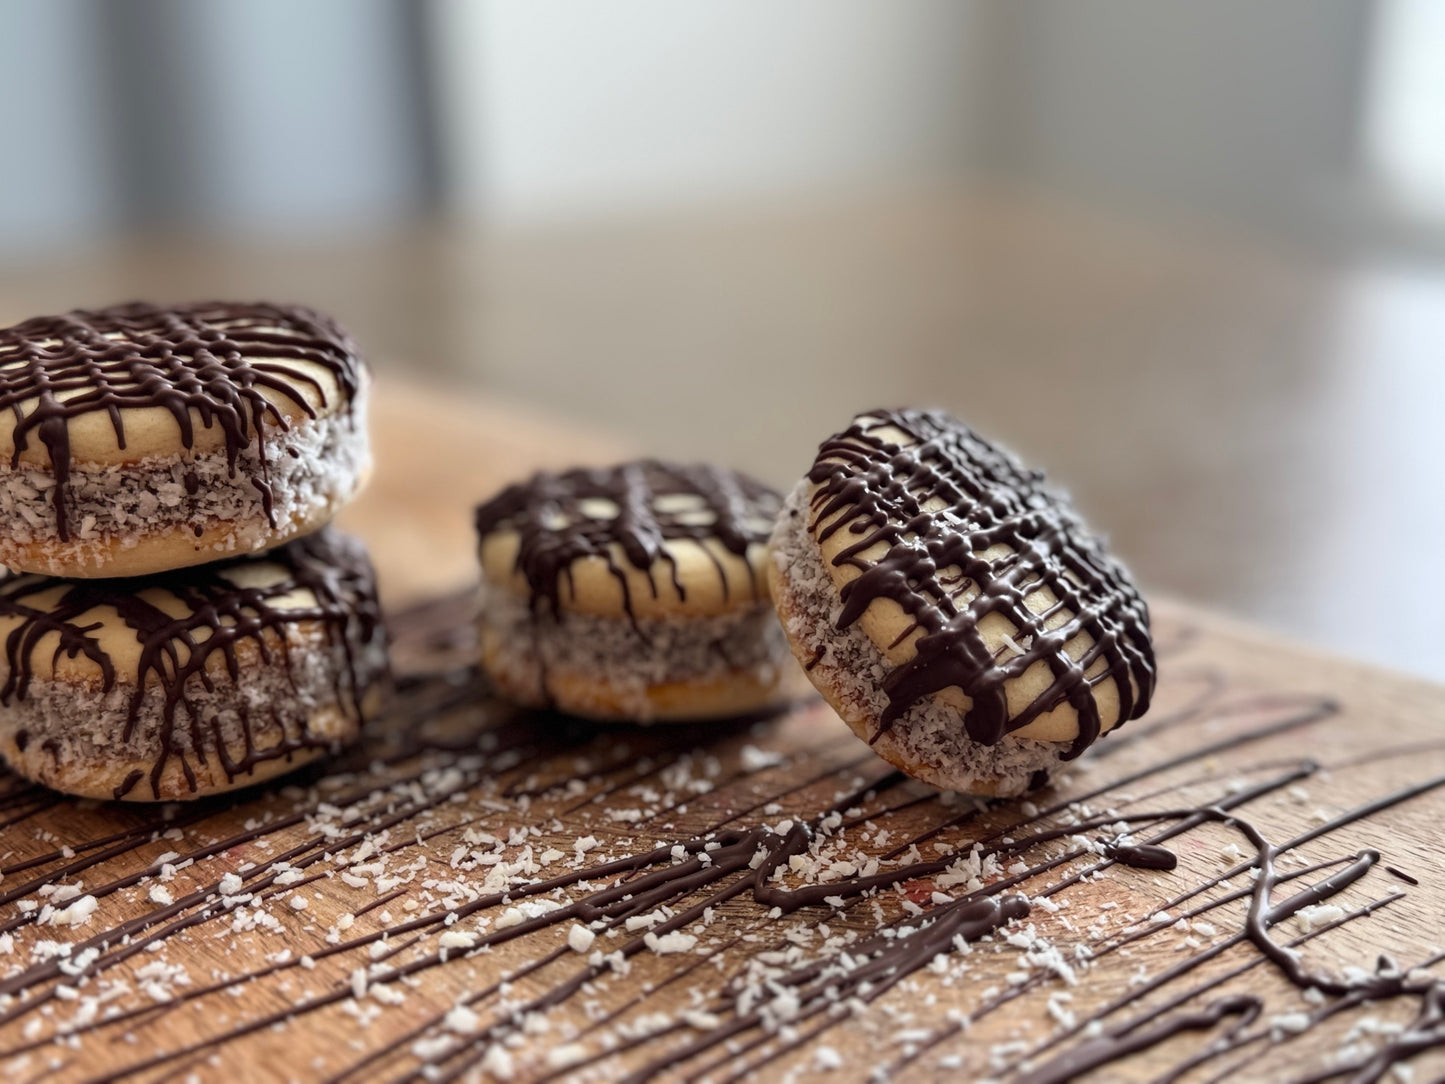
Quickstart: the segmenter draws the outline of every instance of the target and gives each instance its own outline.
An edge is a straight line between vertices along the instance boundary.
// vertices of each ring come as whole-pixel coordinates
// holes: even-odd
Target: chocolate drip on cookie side
[[[852,626],[876,600],[896,602],[919,633],[913,658],[892,670],[882,685],[888,699],[874,741],[911,707],[945,688],[958,687],[972,702],[963,720],[970,739],[988,746],[1061,705],[1070,704],[1078,715],[1078,735],[1065,757],[1076,757],[1099,736],[1102,724],[1093,688],[1111,678],[1119,697],[1119,724],[1145,713],[1156,677],[1147,608],[1124,569],[1107,555],[1063,499],[1046,488],[1040,473],[1024,470],[1008,456],[944,413],[910,410],[881,410],[860,416],[849,429],[823,443],[808,477],[814,485],[810,531],[820,544],[844,528],[856,538],[832,559],[835,566],[853,566],[859,575],[843,586],[838,629]],[[1053,674],[1051,684],[1022,711],[1010,712],[1005,684],[1040,662]],[[1011,657],[995,658],[978,628],[981,619],[997,613],[1014,626]],[[1026,601],[1045,588],[1058,600],[1037,614]],[[1082,635],[1093,642],[1076,660],[1065,647]],[[1006,556],[984,557],[995,546],[1008,547]],[[957,602],[969,588],[977,588],[971,602]],[[887,431],[901,431],[909,440],[899,443]],[[886,548],[880,557],[866,555],[879,544]]]
[[[141,303],[34,318],[0,331],[0,409],[14,414],[12,470],[34,438],[46,447],[55,481],[52,500],[60,541],[71,539],[66,517],[66,493],[72,462],[69,428],[71,420],[93,412],[108,415],[119,448],[126,448],[125,410],[162,408],[175,419],[184,449],[195,446],[194,411],[204,428],[217,427],[224,436],[226,460],[233,475],[244,447],[253,443],[259,457],[258,474],[250,480],[259,492],[268,518],[274,516],[264,443],[266,427],[289,428],[286,418],[264,392],[280,396],[314,419],[316,410],[307,399],[308,391],[325,401],[326,390],[295,363],[319,365],[333,377],[348,408],[360,385],[363,365],[347,335],[327,317],[301,306],[207,302],[167,308]]]
[[[89,619],[98,610],[113,609],[142,646],[135,673],[123,677],[131,691],[121,743],[132,739],[151,688],[160,690],[159,750],[149,775],[152,792],[158,797],[161,777],[172,756],[177,756],[192,791],[197,785],[188,755],[176,749],[176,727],[187,725],[191,753],[204,759],[209,745],[230,780],[246,774],[260,763],[327,743],[302,730],[263,750],[254,742],[255,720],[244,706],[237,713],[246,752],[237,760],[230,759],[218,732],[201,719],[190,699],[195,690],[216,688],[218,658],[233,683],[241,676],[240,644],[250,644],[265,666],[278,662],[295,682],[288,628],[302,624],[322,626],[328,647],[341,653],[344,681],[336,691],[339,707],[357,719],[369,677],[356,654],[382,633],[373,575],[363,549],[354,541],[328,530],[299,539],[255,560],[285,570],[275,581],[261,586],[240,586],[224,579],[212,565],[134,580],[72,580],[56,602],[31,605],[31,598],[68,582],[33,575],[0,578],[0,616],[20,618],[4,641],[5,680],[0,689],[0,706],[27,699],[36,676],[36,652],[50,653],[52,661],[83,656],[99,668],[103,693],[118,684],[115,662],[95,636],[99,623]],[[166,592],[183,614],[176,617],[141,594],[147,590]],[[303,606],[274,604],[297,591],[309,592],[315,601]],[[134,770],[114,792],[118,800],[140,782],[143,774]],[[275,723],[285,733],[279,705],[272,708]],[[218,571],[245,566],[241,561]]]
[[[660,561],[667,562],[678,598],[685,599],[686,592],[666,543],[681,540],[699,543],[714,561],[725,598],[733,588],[722,563],[703,543],[717,542],[728,552],[745,559],[750,544],[765,543],[782,499],[775,491],[746,475],[705,465],[679,465],[643,460],[607,468],[582,468],[558,474],[539,473],[526,482],[514,484],[477,509],[475,522],[481,538],[501,530],[515,530],[520,539],[515,566],[527,582],[534,610],[544,602],[554,617],[560,616],[562,584],[574,562],[587,558],[601,558],[620,586],[625,612],[636,621],[627,573],[615,556],[620,548],[628,565],[648,576],[655,598],[658,590],[653,567]],[[607,502],[618,510],[609,517],[589,513],[588,502]],[[669,498],[687,498],[686,505],[674,511],[658,505]]]

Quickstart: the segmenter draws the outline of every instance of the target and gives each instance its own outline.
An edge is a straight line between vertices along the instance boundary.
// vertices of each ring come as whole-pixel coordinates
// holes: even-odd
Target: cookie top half
[[[560,616],[563,611],[628,618],[715,615],[758,604],[767,597],[764,564],[767,542],[782,501],[777,491],[743,474],[707,465],[678,465],[647,459],[604,468],[581,468],[560,473],[541,473],[510,487],[476,509],[481,559],[485,580],[531,600],[533,606]]]
[[[233,457],[264,430],[347,410],[363,385],[367,372],[349,336],[329,318],[306,307],[266,303],[201,302],[170,307],[139,303],[33,318],[0,331],[0,457],[14,465],[50,466],[61,477],[71,463],[122,464],[189,451],[225,451]]]
[[[971,739],[991,745],[1007,734],[1071,744],[1076,753],[1114,725],[1145,712],[1156,678],[1147,607],[1126,571],[1087,529],[1064,497],[1046,487],[1043,478],[942,411],[878,410],[857,416],[846,430],[823,442],[807,478],[811,516],[808,529],[841,596],[840,629],[857,624],[893,666],[882,684],[889,703],[879,723],[884,730],[913,705],[930,696],[958,706]]]
[[[358,541],[328,528],[261,555],[126,580],[68,580],[30,574],[0,576],[0,705],[25,698],[33,681],[58,681],[104,689],[125,685],[139,692],[159,686],[170,708],[184,698],[188,680],[212,681],[259,661],[292,666],[295,653],[310,644],[332,643],[353,663],[351,681],[358,678],[356,653],[366,646],[383,642],[374,575],[363,547]],[[360,689],[339,689],[347,700]]]

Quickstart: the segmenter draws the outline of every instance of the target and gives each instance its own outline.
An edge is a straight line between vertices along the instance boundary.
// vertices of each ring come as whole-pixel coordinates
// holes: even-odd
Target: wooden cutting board
[[[536,463],[606,458],[625,450],[604,438],[575,438],[489,407],[458,407],[384,388],[377,417],[379,477],[347,525],[371,541],[396,611],[398,698],[356,751],[327,766],[217,801],[153,808],[73,801],[0,777],[0,1075],[13,1081],[154,1080],[661,1079],[1064,1079],[1092,1067],[1095,1080],[1227,1080],[1338,1079],[1438,1079],[1442,995],[1429,971],[1444,941],[1437,853],[1445,804],[1445,735],[1440,688],[1295,649],[1180,605],[1155,605],[1163,677],[1155,706],[1030,800],[982,802],[938,794],[891,773],[816,700],[776,719],[683,728],[595,727],[497,705],[469,670],[471,599],[465,592],[401,612],[418,595],[468,577],[470,502]],[[1398,969],[1409,992],[1375,999],[1300,988],[1261,949],[1278,945],[1311,976],[1388,984]],[[1135,843],[1157,840],[1179,859],[1174,871],[1128,868],[1099,852],[1127,831]],[[1280,883],[1261,905],[1252,874],[1265,842]],[[1250,903],[1274,912],[1265,945],[1243,936]]]

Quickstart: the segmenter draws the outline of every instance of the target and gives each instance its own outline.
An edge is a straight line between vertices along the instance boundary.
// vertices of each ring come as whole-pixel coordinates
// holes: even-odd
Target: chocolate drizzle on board
[[[232,710],[243,735],[243,753],[233,758],[222,739],[221,720],[202,713],[194,700],[199,693],[213,691],[226,680],[239,687],[245,681],[241,647],[256,651],[262,666],[281,665],[295,686],[295,654],[303,648],[288,641],[288,631],[301,626],[318,628],[338,670],[336,704],[351,718],[360,719],[362,698],[380,668],[365,657],[383,635],[374,576],[364,548],[355,540],[328,528],[259,556],[128,580],[64,580],[25,574],[0,576],[0,619],[17,621],[5,637],[0,707],[31,700],[38,654],[51,663],[83,657],[95,665],[103,694],[120,684],[130,690],[125,725],[114,741],[129,744],[149,711],[159,713],[154,764],[148,775],[153,797],[168,765],[176,757],[192,792],[197,786],[191,759],[215,758],[230,781],[250,773],[258,764],[329,744],[310,732],[291,704],[277,703],[262,711],[239,692]],[[141,648],[134,672],[120,674],[96,632],[116,618],[133,633]],[[283,739],[263,747],[256,742],[257,717],[267,712]],[[114,798],[126,797],[146,774],[134,769],[115,790]],[[245,569],[258,565],[277,570],[258,584],[245,583]],[[295,592],[309,592],[311,601],[298,606]],[[188,742],[176,742],[179,727],[186,727]],[[242,577],[245,586],[227,579],[227,573]],[[44,597],[63,587],[58,599]]]
[[[491,704],[465,668],[404,677],[397,712],[371,729],[367,745],[309,792],[273,792],[101,831],[69,854],[40,839],[0,862],[0,932],[15,938],[14,967],[0,978],[0,1070],[30,1057],[24,1079],[140,1080],[226,1073],[250,1059],[282,1056],[297,1071],[334,1082],[469,1079],[507,1065],[516,1080],[565,1080],[594,1069],[604,1078],[737,1081],[811,1067],[824,1044],[836,1043],[855,1074],[1056,1082],[1103,1070],[1101,1079],[1370,1081],[1445,1045],[1445,987],[1430,977],[1431,956],[1375,960],[1412,903],[1395,884],[1376,885],[1399,815],[1436,818],[1445,786],[1420,760],[1445,760],[1445,745],[1369,746],[1369,760],[1404,778],[1345,802],[1337,780],[1362,764],[1339,758],[1325,772],[1293,751],[1358,731],[1327,698],[1245,690],[1223,672],[1174,661],[1151,723],[1093,752],[1086,769],[1030,809],[1014,801],[942,804],[855,750],[820,709],[763,731],[717,729],[700,750],[677,731],[620,734]],[[7,905],[35,898],[42,885],[81,882],[119,922],[59,931]],[[865,841],[880,865],[802,884],[792,871],[845,840]],[[403,646],[426,642],[449,658],[456,632],[430,622],[468,618],[460,605],[395,622]],[[191,980],[159,1003],[133,990],[111,998],[108,983],[189,962]],[[1175,874],[1119,869],[1108,848],[1168,846],[1183,859]],[[35,817],[60,799],[24,786],[0,791],[0,817]],[[546,870],[479,881],[547,844],[567,851]],[[742,742],[758,742],[788,759],[760,770],[739,765]],[[1401,1030],[1345,1041],[1351,1022],[1389,1017]],[[1307,782],[1338,813],[1315,819],[1292,792]],[[263,912],[281,916],[281,932],[234,933]],[[978,860],[982,884],[942,884],[941,877]],[[652,955],[674,934],[699,937],[694,951]],[[65,937],[69,956],[26,952],[30,943]],[[590,952],[569,947],[568,932],[581,923],[596,936]],[[1329,903],[1339,908],[1292,929],[1290,919]],[[169,885],[170,903],[143,902],[155,884]],[[160,852],[182,871],[162,882]],[[341,930],[333,917],[343,906],[356,920]],[[85,997],[110,997],[87,1018]],[[958,1012],[924,1009],[934,995]]]
[[[686,599],[686,586],[679,577],[677,563],[666,544],[673,541],[715,542],[745,561],[750,545],[766,543],[782,501],[777,492],[744,474],[707,465],[678,465],[647,459],[605,468],[582,468],[559,473],[540,472],[526,482],[514,484],[476,509],[475,522],[481,538],[503,530],[515,531],[520,539],[515,568],[525,577],[535,611],[544,605],[554,618],[563,612],[562,586],[575,562],[590,558],[602,559],[620,587],[625,611],[635,622],[631,586],[617,552],[633,569],[646,574],[656,598],[658,565],[665,564],[679,599]],[[703,547],[713,561],[726,599],[735,587],[715,554]],[[746,586],[750,593],[757,589],[751,575]]]
[[[326,401],[326,389],[297,363],[318,365],[333,377],[348,409],[359,387],[364,367],[348,335],[327,317],[306,307],[263,303],[201,302],[166,308],[140,302],[33,318],[0,331],[0,408],[14,416],[12,470],[19,466],[21,454],[36,440],[46,447],[55,481],[52,498],[56,526],[62,543],[70,538],[65,502],[72,461],[69,426],[73,419],[93,412],[108,416],[119,448],[126,448],[125,413],[155,407],[169,412],[179,428],[182,447],[193,448],[196,423],[221,430],[232,477],[243,449],[253,444],[259,458],[259,473],[250,480],[260,494],[267,517],[274,517],[264,442],[268,426],[286,430],[291,423],[265,393],[281,397],[312,418],[317,417],[307,393]],[[193,476],[187,476],[186,490],[192,494]]]
[[[1163,847],[1146,845],[1140,846],[1115,845],[1107,850],[1107,856],[1122,864],[1133,868],[1172,871],[1177,867],[1178,859],[1175,853]]]
[[[851,627],[877,600],[894,602],[909,617],[908,636],[919,630],[912,658],[892,670],[882,683],[889,702],[880,716],[874,742],[914,705],[940,691],[956,687],[971,699],[962,721],[972,741],[991,745],[1065,703],[1077,711],[1079,732],[1065,758],[1077,757],[1101,732],[1101,720],[1094,689],[1111,679],[1119,698],[1119,724],[1146,712],[1156,675],[1147,608],[1122,566],[1108,555],[1061,496],[1045,488],[1042,474],[1025,468],[948,415],[936,411],[880,410],[858,416],[848,429],[824,442],[807,477],[814,486],[810,532],[821,544],[842,530],[857,537],[832,558],[834,566],[852,566],[859,574],[843,586],[838,629]],[[1011,712],[1006,685],[1039,662],[1047,665],[1054,679],[1029,705]],[[993,614],[1012,624],[1012,652],[1000,659],[985,643],[979,624]],[[1085,635],[1092,644],[1075,660],[1065,646]],[[1007,547],[1003,555],[986,555],[992,547]]]

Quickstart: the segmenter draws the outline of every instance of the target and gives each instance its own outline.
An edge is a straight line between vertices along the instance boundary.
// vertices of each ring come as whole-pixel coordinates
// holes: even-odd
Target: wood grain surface
[[[157,809],[68,800],[8,777],[0,781],[0,1072],[11,1081],[615,1079],[638,1073],[663,1079],[1022,1079],[1109,1037],[1142,1036],[1150,1024],[1244,993],[1258,1015],[1179,1032],[1098,1068],[1090,1080],[1164,1079],[1224,1037],[1226,1047],[1183,1074],[1185,1080],[1318,1079],[1327,1068],[1362,1079],[1379,1051],[1440,1042],[1439,1020],[1416,1022],[1421,997],[1360,1001],[1301,992],[1240,933],[1255,851],[1236,824],[1188,822],[1187,811],[1224,806],[1284,849],[1273,904],[1364,859],[1361,875],[1313,911],[1280,920],[1270,933],[1320,975],[1432,965],[1442,941],[1439,859],[1445,780],[1441,690],[1418,681],[1295,649],[1175,603],[1155,605],[1163,677],[1153,711],[1106,740],[1031,800],[981,802],[937,793],[892,774],[816,700],[776,719],[681,728],[593,727],[492,702],[467,668],[472,642],[467,594],[401,613],[416,598],[469,577],[468,502],[537,462],[608,457],[622,445],[576,438],[496,408],[427,404],[428,422],[384,387],[377,420],[380,468],[371,494],[345,517],[373,546],[396,611],[398,696],[358,748],[325,767],[223,799]],[[753,868],[702,874],[704,832],[783,834],[810,825],[810,845],[766,880],[776,891],[837,882],[839,898],[793,909],[756,890]],[[913,939],[957,915],[973,890],[981,900],[1023,895],[1031,913],[994,936],[901,966]],[[1125,868],[1098,853],[1126,828],[1138,842],[1164,835],[1180,862],[1171,873]],[[932,868],[972,854],[998,851],[974,888]],[[1399,1079],[1438,1079],[1445,1061],[1432,1049],[1405,1060]],[[876,864],[882,882],[863,896],[844,889]],[[873,958],[894,962],[860,983],[858,968]],[[647,897],[651,884],[680,885],[677,894]],[[605,864],[661,848],[651,861]],[[609,888],[634,884],[638,906]],[[539,893],[537,880],[571,879]]]

